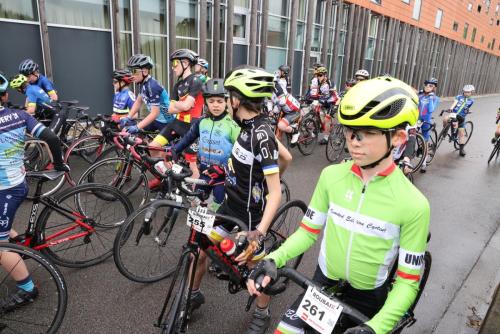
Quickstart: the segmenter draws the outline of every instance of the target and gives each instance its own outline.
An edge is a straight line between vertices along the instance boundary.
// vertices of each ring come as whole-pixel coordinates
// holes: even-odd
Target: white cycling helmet
[[[468,84],[464,86],[463,89],[464,92],[471,92],[475,91],[475,89],[473,85],[469,84]]]
[[[370,75],[368,71],[363,69],[358,70],[355,74],[355,78],[357,76],[361,76],[367,79],[368,79]]]

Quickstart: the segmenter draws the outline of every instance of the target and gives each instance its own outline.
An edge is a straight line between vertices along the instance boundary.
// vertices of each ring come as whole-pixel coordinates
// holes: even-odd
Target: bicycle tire
[[[67,287],[60,270],[38,252],[32,249],[18,245],[5,243],[0,245],[0,254],[3,258],[6,252],[18,254],[26,266],[32,278],[39,290],[38,296],[33,302],[37,307],[27,305],[8,313],[0,312],[0,324],[2,327],[2,333],[8,332],[9,328],[14,333],[56,333],[63,321],[67,305]],[[4,298],[15,289],[16,283],[10,276],[6,270],[2,270],[0,276],[0,298]],[[47,318],[46,322],[42,318]],[[21,320],[25,317],[26,321]]]
[[[467,144],[470,140],[474,129],[473,124],[471,121],[468,121],[464,123],[464,129],[465,133],[464,135],[466,139],[465,140],[464,146],[468,145]],[[455,149],[459,150],[459,147],[458,138],[455,142],[454,140],[454,145]]]
[[[313,116],[305,116],[302,120],[299,126],[299,130],[300,134],[297,143],[298,148],[301,153],[305,156],[311,155],[314,151],[314,150],[318,143],[319,127],[316,121]]]
[[[76,184],[93,183],[107,184],[114,187],[125,193],[129,197],[134,199],[134,204],[136,208],[145,204],[149,197],[148,178],[142,167],[135,161],[131,161],[123,157],[112,157],[96,162],[83,172]],[[102,192],[103,199],[106,200],[106,194]]]
[[[291,195],[289,187],[286,181],[282,178],[280,178],[281,195],[281,201],[283,204],[289,201],[290,201],[290,197]]]
[[[192,258],[190,253],[185,253],[181,260],[180,265],[175,270],[182,276],[177,289],[175,288],[175,284],[177,281],[177,277],[171,282],[172,286],[171,287],[172,291],[177,291],[172,301],[170,309],[166,314],[166,324],[162,325],[163,329],[162,334],[172,334],[185,333],[187,328],[189,300],[191,294],[189,280],[189,276]]]
[[[85,230],[80,226],[64,236],[75,238],[60,243],[55,241],[48,247],[40,249],[41,253],[58,265],[75,268],[82,268],[94,265],[104,261],[112,255],[114,239],[119,227],[133,211],[133,207],[128,198],[122,192],[115,188],[107,185],[89,183],[66,189],[54,198],[55,203],[60,207],[69,209],[76,218],[78,214],[88,219],[83,222],[93,227],[95,231],[85,236],[76,238],[77,234]],[[78,218],[71,220],[57,212],[52,206],[46,206],[37,220],[35,227],[35,235],[39,237],[37,246],[52,241],[47,239],[50,233],[56,233],[73,226]],[[106,193],[108,199],[104,201],[98,193]],[[97,199],[90,203],[92,195]]]
[[[286,203],[279,208],[272,221],[267,235],[264,241],[266,247],[266,251],[269,253],[279,248],[290,235],[295,232],[307,210],[307,205],[302,201],[298,200],[294,200]],[[288,261],[286,266],[295,269],[299,266],[303,256],[302,254],[297,257]],[[288,279],[279,279],[283,282],[288,282]]]
[[[170,239],[170,236],[175,235],[175,240],[187,240],[189,231],[184,224],[176,224],[179,214],[178,210],[168,206],[161,206],[155,211],[150,210],[151,203],[148,203],[132,213],[120,228],[117,234],[114,242],[113,251],[114,260],[119,272],[130,280],[141,283],[150,283],[158,281],[168,277],[174,272],[182,247]],[[149,225],[144,218],[149,214],[151,214]],[[186,236],[184,239],[180,236]]]
[[[341,159],[345,146],[346,142],[345,137],[343,133],[343,126],[340,124],[334,124],[331,129],[330,134],[328,138],[328,142],[326,146],[326,156],[327,160],[333,163],[338,163]]]
[[[489,157],[487,163],[489,164],[492,159],[496,156],[495,160],[496,158],[497,160],[500,150],[500,140],[497,140]]]
[[[413,156],[409,158],[413,167],[409,173],[412,174],[416,173],[421,167],[423,164],[427,156],[428,148],[427,150],[427,145],[423,137],[420,133],[416,134],[415,148]],[[413,178],[409,179],[411,180],[413,184]]]
[[[428,146],[427,163],[426,161],[427,166],[430,165],[434,158],[436,153],[437,147],[437,132],[434,127],[433,127],[430,133],[430,143],[429,141]]]

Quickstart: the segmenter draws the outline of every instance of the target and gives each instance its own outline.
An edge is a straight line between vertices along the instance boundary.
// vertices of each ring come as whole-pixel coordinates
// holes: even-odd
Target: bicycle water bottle
[[[169,169],[165,163],[164,161],[158,161],[154,166],[155,170],[163,176],[166,176]]]
[[[226,255],[230,256],[234,255],[236,250],[236,245],[233,241],[233,240],[225,238],[225,240],[224,238],[220,244],[221,251],[222,250]]]

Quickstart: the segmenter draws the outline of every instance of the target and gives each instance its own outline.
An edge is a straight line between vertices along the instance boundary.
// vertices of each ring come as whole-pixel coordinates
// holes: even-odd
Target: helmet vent
[[[375,114],[371,116],[372,119],[381,120],[385,119],[389,119],[397,115],[403,108],[406,102],[404,98],[401,98],[396,100],[392,103],[379,111]]]

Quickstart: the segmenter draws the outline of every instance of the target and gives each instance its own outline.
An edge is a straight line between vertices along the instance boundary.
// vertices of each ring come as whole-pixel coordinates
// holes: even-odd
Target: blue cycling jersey
[[[56,91],[53,84],[48,78],[43,75],[40,74],[37,81],[31,84],[34,85],[38,86],[41,88],[48,94],[49,94],[52,92],[56,92]]]
[[[464,95],[459,95],[455,97],[455,100],[456,104],[452,111],[458,115],[464,117],[465,117],[468,112],[474,101],[472,98],[463,96]]]
[[[25,94],[27,98],[27,102],[28,106],[32,106],[36,105],[39,106],[50,105],[51,101],[50,97],[48,95],[43,89],[36,85],[33,85],[29,84],[26,89],[26,90]]]
[[[119,114],[128,114],[128,113],[132,107],[136,99],[134,93],[127,88],[125,88],[120,91],[115,93],[113,103],[113,112]]]
[[[419,94],[419,103],[418,107],[420,116],[420,119],[428,119],[436,109],[439,103],[439,97],[437,96],[432,92],[428,94],[423,93]]]
[[[33,117],[21,110],[16,110],[0,107],[0,190],[13,187],[23,182],[25,175],[24,162],[23,164],[24,152],[25,134],[26,130],[33,136],[38,137],[46,127],[40,123]]]
[[[141,89],[141,96],[143,100],[146,104],[148,110],[151,111],[151,106],[159,106],[160,110],[160,114],[155,120],[161,123],[169,123],[174,119],[174,115],[168,113],[168,110],[170,102],[169,96],[167,92],[164,87],[160,84],[155,79],[150,76],[148,76],[143,82]]]

